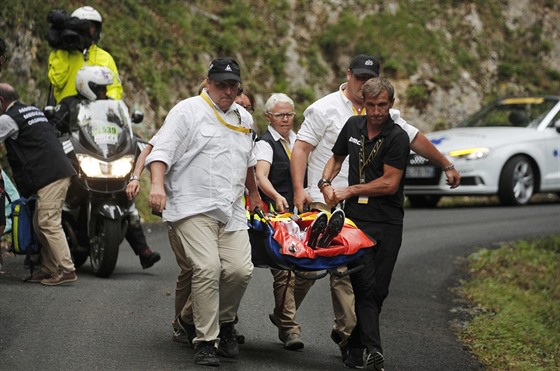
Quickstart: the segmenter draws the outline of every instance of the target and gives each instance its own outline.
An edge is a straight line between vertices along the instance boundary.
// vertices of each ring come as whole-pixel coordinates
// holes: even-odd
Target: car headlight
[[[79,154],[77,155],[81,170],[89,177],[96,178],[124,178],[131,172],[134,162],[134,156],[130,155],[124,156],[117,160],[109,162],[102,161],[87,155]]]
[[[475,148],[470,148],[452,151],[448,153],[452,157],[469,160],[473,160],[480,159],[487,157],[490,152],[490,148],[484,147],[479,147]]]

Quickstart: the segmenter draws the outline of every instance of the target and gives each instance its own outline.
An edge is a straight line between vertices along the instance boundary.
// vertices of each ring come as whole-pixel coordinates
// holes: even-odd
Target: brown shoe
[[[77,276],[75,272],[59,271],[51,277],[47,279],[42,279],[41,284],[49,286],[59,285],[62,284],[75,281],[77,280]]]
[[[42,280],[51,278],[52,274],[50,273],[42,272],[44,271],[40,270],[39,271],[33,274],[29,277],[24,280],[25,282],[34,283],[41,283]]]

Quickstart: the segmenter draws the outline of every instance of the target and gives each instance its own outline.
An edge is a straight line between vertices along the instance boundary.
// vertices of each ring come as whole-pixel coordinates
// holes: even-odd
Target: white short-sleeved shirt
[[[255,148],[254,152],[257,161],[262,160],[266,161],[272,164],[273,160],[273,150],[269,143],[265,140],[261,140],[255,143]],[[297,136],[292,130],[289,133],[288,138],[289,142],[284,140],[280,134],[269,124],[268,130],[275,141],[281,140],[283,144],[288,148],[291,153]]]
[[[332,149],[342,128],[350,117],[354,115],[351,101],[343,94],[346,83],[340,86],[339,90],[324,97],[311,104],[304,112],[304,121],[297,135],[297,139],[311,144],[314,148],[308,159],[308,190],[313,202],[324,202],[324,198],[317,186],[318,182],[321,178],[325,166],[332,155]],[[394,122],[402,127],[407,132],[411,143],[419,130],[405,121],[400,117],[400,110],[390,109],[390,115]],[[333,181],[333,188],[346,187],[348,183],[348,160],[346,158],[339,173]]]
[[[166,164],[164,183],[167,201],[163,216],[164,221],[174,222],[193,215],[203,214],[226,224],[226,232],[247,229],[246,215],[242,199],[245,189],[246,174],[249,167],[255,166],[256,162],[253,152],[253,139],[252,134],[241,133],[228,128],[219,122],[213,109],[200,95],[180,102],[170,111],[160,131],[150,141],[154,148],[146,160],[146,166],[155,161],[160,161]],[[222,112],[218,107],[214,106],[222,118],[231,125],[252,129],[253,123],[252,116],[245,110],[240,108],[234,103],[226,112]]]

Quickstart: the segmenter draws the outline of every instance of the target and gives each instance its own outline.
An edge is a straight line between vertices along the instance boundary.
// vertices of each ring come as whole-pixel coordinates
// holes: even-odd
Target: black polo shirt
[[[398,191],[394,194],[380,197],[369,197],[367,204],[358,204],[358,196],[346,200],[344,209],[347,217],[354,221],[379,222],[394,224],[402,224],[404,215],[403,205],[404,199],[404,172],[406,168],[409,151],[409,138],[406,132],[390,118],[383,124],[383,128],[380,134],[372,139],[368,139],[367,128],[367,116],[352,116],[342,129],[332,150],[333,154],[339,156],[349,156],[349,173],[348,177],[349,185],[360,184],[360,158],[364,158],[362,162],[366,164],[363,168],[362,175],[366,183],[370,182],[382,176],[384,164],[403,170],[403,175],[401,179]]]

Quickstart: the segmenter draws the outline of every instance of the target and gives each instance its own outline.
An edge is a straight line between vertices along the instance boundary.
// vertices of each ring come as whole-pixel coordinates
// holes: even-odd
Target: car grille
[[[422,156],[413,153],[409,155],[409,157],[405,177],[405,185],[435,185],[439,184],[442,171],[441,168]]]

